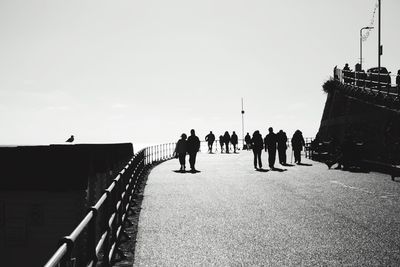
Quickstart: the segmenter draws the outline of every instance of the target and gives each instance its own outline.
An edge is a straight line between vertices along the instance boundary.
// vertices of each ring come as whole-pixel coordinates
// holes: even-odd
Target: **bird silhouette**
[[[66,142],[71,143],[74,141],[74,137],[72,134],[71,137],[66,140]]]

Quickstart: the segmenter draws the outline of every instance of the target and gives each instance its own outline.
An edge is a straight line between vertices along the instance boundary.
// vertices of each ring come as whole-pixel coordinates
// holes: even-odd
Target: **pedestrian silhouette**
[[[208,146],[208,152],[211,153],[212,153],[212,150],[213,144],[215,140],[215,136],[212,132],[211,130],[210,132],[205,138],[206,142],[207,140]]]
[[[195,169],[196,157],[198,150],[199,152],[200,146],[200,142],[199,138],[195,135],[195,131],[193,128],[191,131],[191,135],[188,137],[187,142],[187,151],[189,155],[189,160],[191,171],[192,172],[199,172]]]
[[[224,139],[224,138],[221,134],[219,137],[219,142],[221,149],[221,153],[223,153]]]
[[[263,140],[261,135],[258,130],[254,132],[251,141],[251,145],[254,156],[254,167],[257,171],[258,170],[257,165],[258,162],[259,169],[262,169],[261,153],[262,153],[263,145]]]
[[[277,141],[278,155],[279,159],[279,163],[282,165],[286,165],[287,163],[286,156],[287,142],[287,138],[286,133],[282,130],[280,130],[276,135]]]
[[[269,130],[269,134],[264,138],[265,150],[266,151],[268,151],[268,160],[270,169],[274,169],[274,166],[276,157],[277,143],[277,139],[276,135],[273,131],[273,127],[269,127],[268,132]]]
[[[301,153],[302,149],[305,145],[305,143],[304,139],[300,130],[296,130],[294,134],[293,135],[291,142],[295,160],[295,163],[300,164],[301,162]]]
[[[181,139],[177,142],[174,154],[176,158],[177,157],[178,157],[180,165],[180,172],[185,172],[186,166],[185,167],[186,159],[187,147],[187,143],[186,138],[187,140],[187,136],[184,132],[181,136]]]
[[[249,150],[250,148],[251,141],[251,137],[247,131],[247,133],[245,137],[246,150]]]
[[[66,142],[71,143],[74,141],[74,135],[71,135],[66,141]]]
[[[235,132],[234,130],[233,132],[230,140],[232,144],[234,149],[234,153],[238,153],[236,152],[238,141],[238,137]]]
[[[223,137],[225,146],[225,153],[229,153],[229,148],[230,136],[228,132],[229,131],[226,131]]]
[[[400,95],[400,91],[399,93],[400,89],[400,68],[397,73],[396,79],[397,91],[398,95]]]
[[[348,64],[347,62],[343,68],[343,73],[344,83],[351,83],[351,71]]]

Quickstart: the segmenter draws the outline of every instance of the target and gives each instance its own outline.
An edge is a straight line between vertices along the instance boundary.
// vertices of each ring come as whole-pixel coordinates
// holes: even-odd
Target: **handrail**
[[[160,145],[147,147],[135,154],[125,167],[121,170],[101,196],[94,206],[90,207],[88,212],[69,236],[63,237],[60,241],[57,249],[44,266],[47,267],[54,267],[58,266],[65,267],[75,260],[79,266],[95,266],[100,259],[103,266],[112,266],[115,261],[116,254],[123,254],[118,248],[121,242],[121,237],[124,233],[123,229],[126,218],[135,193],[137,193],[140,180],[146,172],[146,167],[172,158],[176,143],[169,143]],[[83,236],[87,231],[86,245],[87,251],[85,256],[74,256],[74,248],[79,239]],[[103,255],[99,260],[100,254]]]

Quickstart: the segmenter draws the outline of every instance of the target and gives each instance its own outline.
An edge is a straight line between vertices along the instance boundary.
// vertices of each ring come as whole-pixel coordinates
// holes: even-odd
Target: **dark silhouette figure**
[[[174,154],[178,157],[180,165],[181,165],[180,170],[180,172],[185,172],[186,166],[185,167],[186,162],[187,144],[187,140],[186,142],[187,137],[184,133],[181,135],[181,139],[177,142]]]
[[[400,70],[398,70],[396,78],[397,91],[398,95],[400,95],[400,91],[399,93],[400,89]]]
[[[251,141],[251,146],[253,151],[254,157],[254,167],[257,171],[258,170],[257,166],[257,162],[260,169],[262,169],[261,152],[262,154],[263,144],[263,140],[261,135],[258,130],[254,132]]]
[[[231,139],[230,140],[232,144],[234,149],[234,153],[238,153],[236,152],[238,141],[238,137],[235,132],[234,130],[231,136]]]
[[[248,132],[245,137],[245,142],[246,150],[249,150],[250,148],[251,141],[251,137]]]
[[[211,130],[210,132],[205,138],[206,142],[207,140],[208,146],[208,152],[211,153],[212,153],[212,150],[213,144],[215,140],[215,136],[212,132]]]
[[[273,128],[271,127],[270,126],[268,130],[269,132],[264,139],[265,151],[267,152],[268,150],[268,160],[270,169],[274,169],[274,166],[276,157],[277,143],[277,139],[276,135],[273,131]]]
[[[231,139],[229,134],[228,131],[226,131],[223,137],[224,139],[225,149],[226,147],[225,152],[225,153],[229,153],[229,145],[230,139]]]
[[[189,160],[191,171],[192,172],[196,172],[195,166],[196,160],[196,155],[200,148],[200,142],[199,138],[195,135],[195,131],[193,128],[191,131],[191,135],[188,137],[187,142],[187,151],[189,155]]]
[[[221,149],[221,153],[223,153],[224,139],[224,138],[221,134],[219,137],[219,142]]]
[[[343,68],[343,71],[344,83],[351,83],[351,71],[348,65],[348,64],[347,62]]]
[[[294,134],[293,135],[291,142],[293,151],[294,153],[295,163],[300,164],[301,162],[301,153],[302,149],[305,145],[305,143],[304,139],[300,130],[296,130]]]
[[[66,142],[71,143],[74,141],[74,135],[71,135],[70,138],[67,139]]]
[[[279,159],[279,163],[282,165],[286,165],[287,163],[286,155],[287,143],[287,138],[286,133],[282,130],[280,130],[276,135],[277,141],[278,155]]]

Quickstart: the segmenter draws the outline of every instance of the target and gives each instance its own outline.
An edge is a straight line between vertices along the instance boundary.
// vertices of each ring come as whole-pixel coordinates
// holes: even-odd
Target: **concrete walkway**
[[[179,168],[178,160],[168,161],[156,167],[150,174],[144,195],[144,199],[139,224],[134,266],[316,266],[335,266],[339,265],[358,266],[400,266],[400,183],[393,182],[388,175],[373,173],[352,173],[339,170],[328,170],[324,164],[303,160],[313,166],[293,166],[282,172],[275,171],[257,172],[252,167],[252,152],[243,151],[239,154],[199,154],[197,168],[202,172],[195,174],[188,173],[182,174],[173,171]],[[263,152],[263,162],[267,167],[267,158]]]

